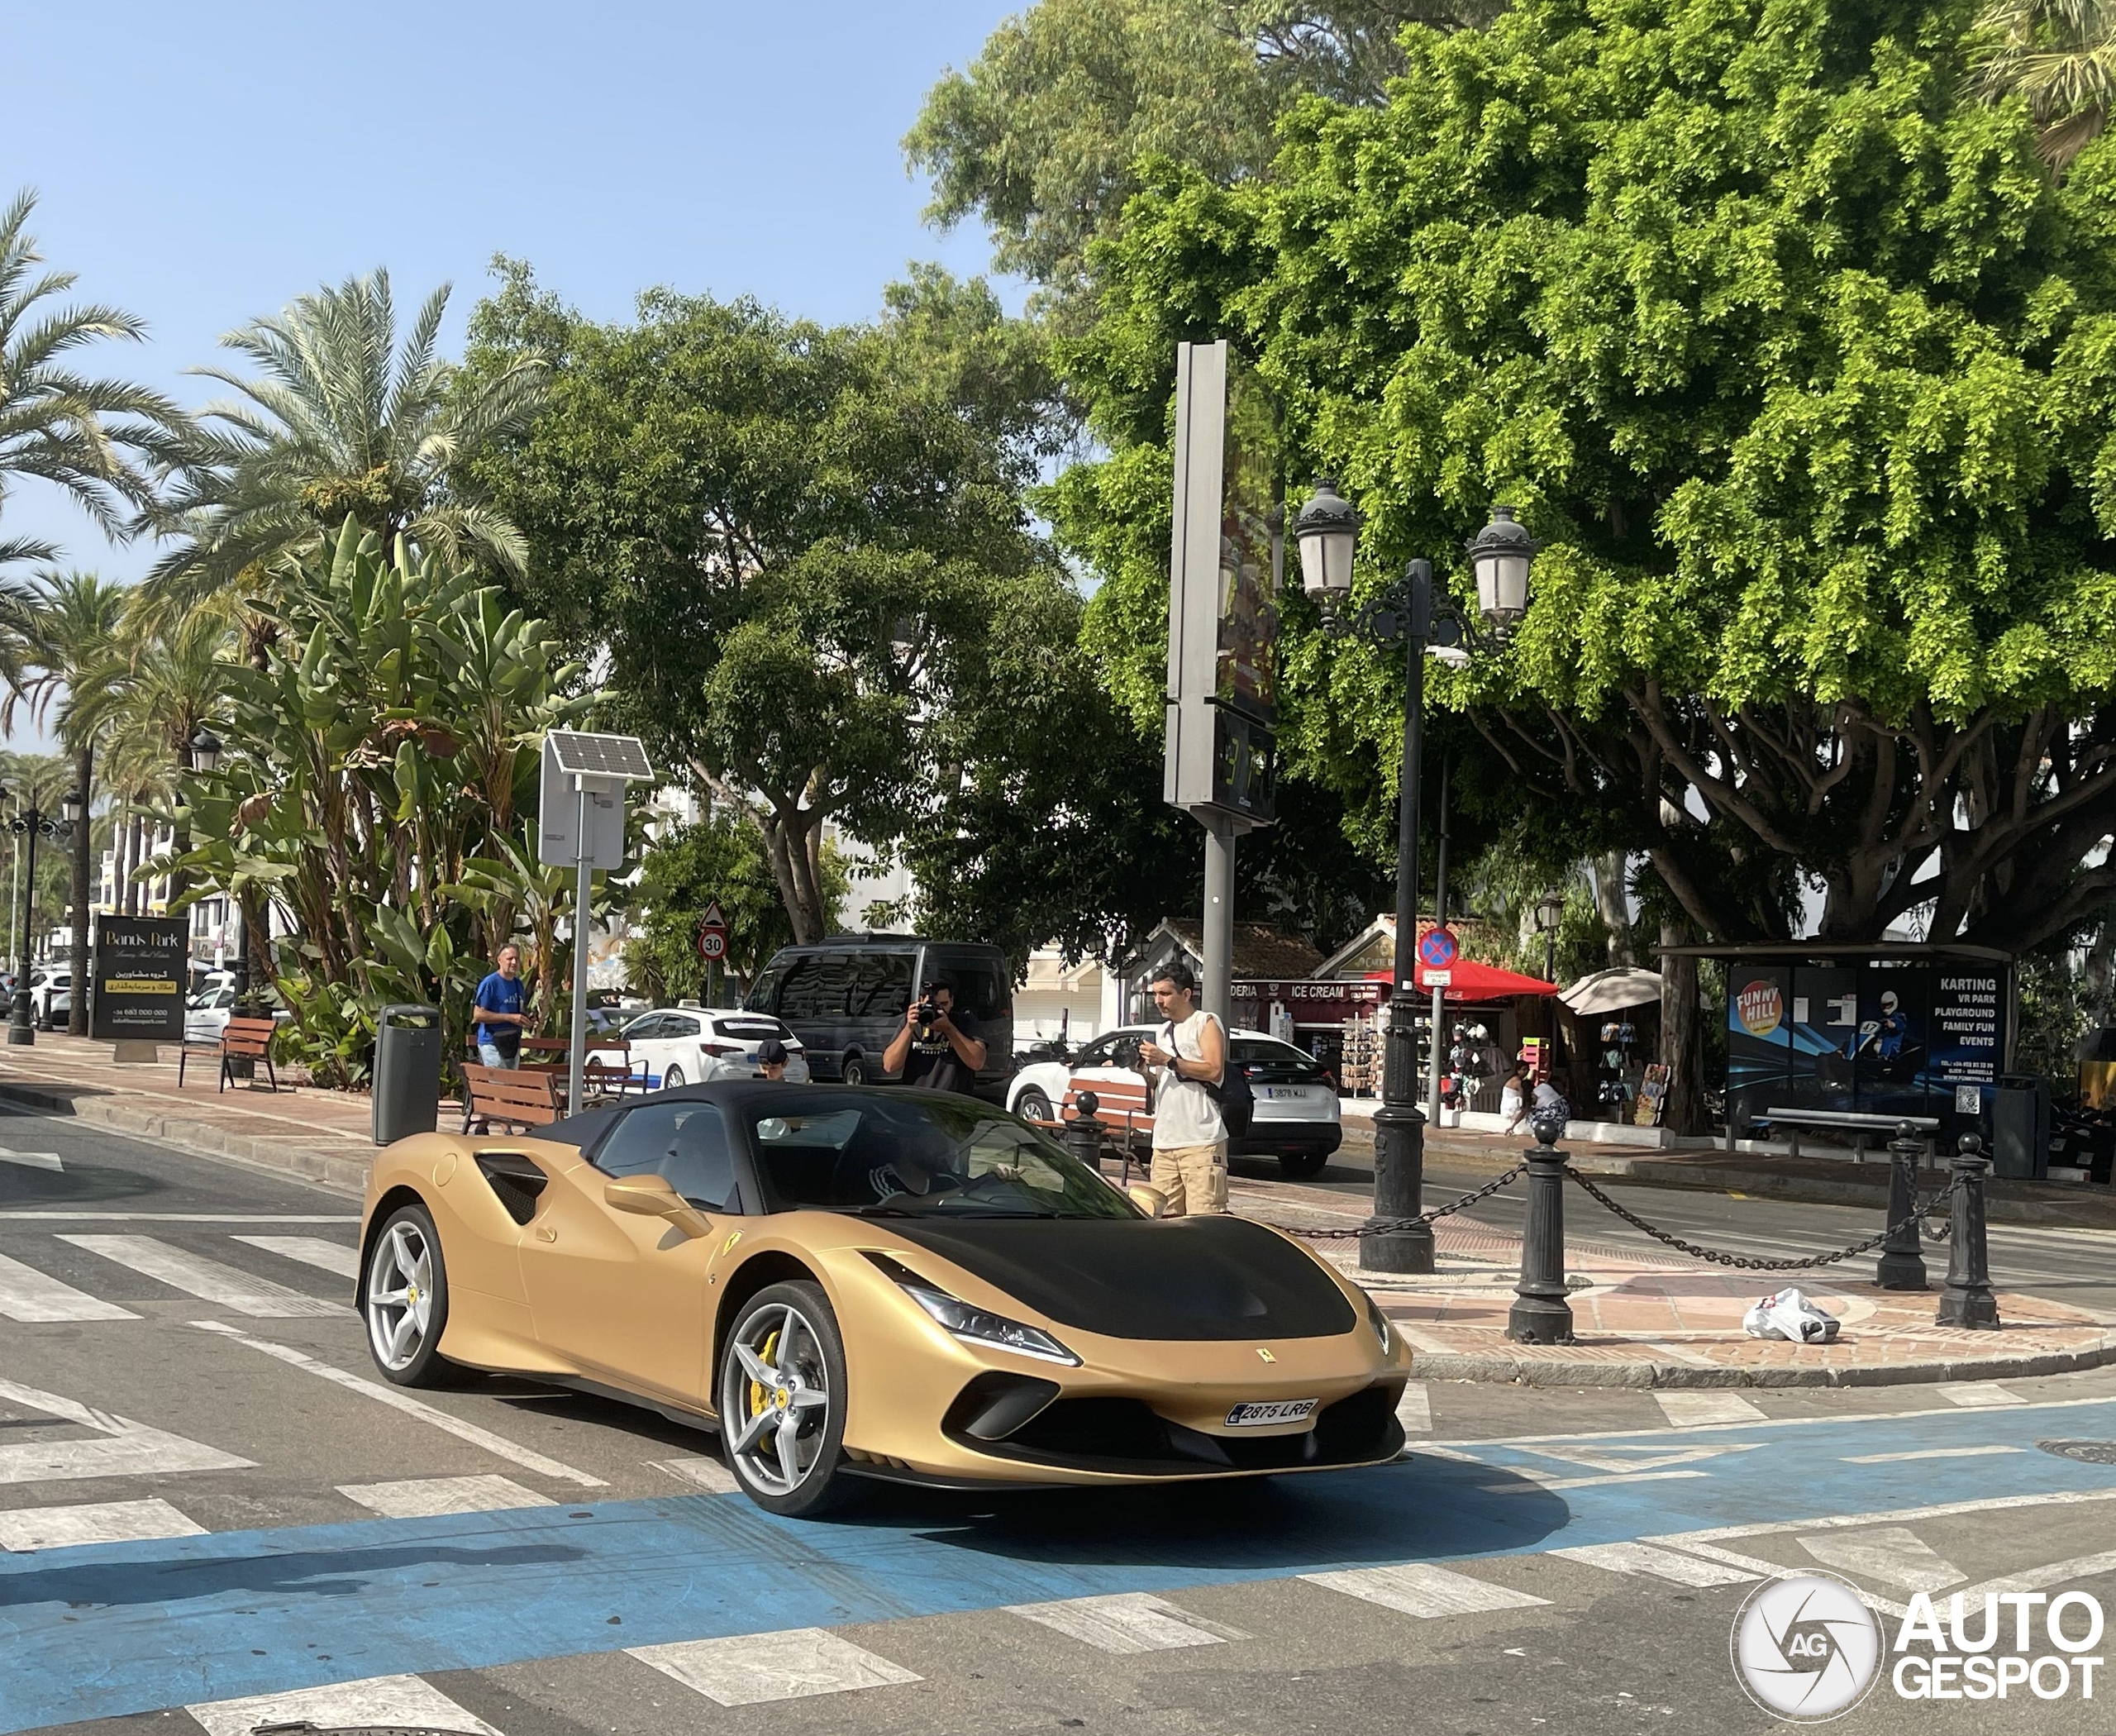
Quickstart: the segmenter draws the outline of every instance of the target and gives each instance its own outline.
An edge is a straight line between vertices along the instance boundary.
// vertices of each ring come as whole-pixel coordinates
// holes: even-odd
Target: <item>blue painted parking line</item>
[[[1710,1527],[1886,1510],[1907,1505],[1901,1464],[1856,1462],[1877,1452],[1995,1444],[2116,1432],[2116,1398],[2070,1405],[1781,1426],[1766,1424],[1481,1445],[1461,1459],[1426,1454],[1383,1469],[1204,1489],[1013,1498],[988,1504],[905,1495],[851,1520],[813,1524],[772,1519],[737,1496],[702,1495],[203,1536],[60,1550],[0,1560],[0,1731],[387,1675],[469,1668],[670,1642],[1277,1577],[1387,1563],[1527,1552]],[[1917,1467],[1917,1504],[2116,1490],[2116,1470],[2030,1450],[2014,1456],[1933,1458]],[[1684,1460],[1679,1480],[1608,1481],[1592,1457],[1630,1464],[1706,1447],[1736,1449]],[[1590,1481],[1557,1492],[1534,1481],[1575,1470]]]

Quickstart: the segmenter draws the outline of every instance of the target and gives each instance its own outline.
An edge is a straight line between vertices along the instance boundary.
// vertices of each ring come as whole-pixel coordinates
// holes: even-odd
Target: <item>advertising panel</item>
[[[1742,1128],[1783,1101],[1790,1074],[1790,971],[1779,967],[1737,964],[1730,965],[1728,974],[1728,1112],[1732,1124]]]
[[[1929,1075],[1934,1094],[1960,1113],[1966,1113],[1971,1090],[1980,1110],[1989,1106],[1989,1095],[1995,1089],[2000,1071],[2005,1003],[2004,979],[1996,970],[1947,967],[1936,972],[1932,998]]]
[[[188,990],[188,917],[161,918],[102,914],[97,917],[92,956],[91,1037],[102,1038],[181,1042],[184,1033],[185,994]]]

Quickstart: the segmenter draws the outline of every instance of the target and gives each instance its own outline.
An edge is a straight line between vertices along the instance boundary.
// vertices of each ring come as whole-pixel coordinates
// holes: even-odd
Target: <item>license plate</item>
[[[1305,1100],[1308,1094],[1307,1088],[1298,1086],[1265,1087],[1265,1095],[1267,1100]]]
[[[1306,1421],[1316,1409],[1319,1400],[1254,1402],[1236,1405],[1228,1413],[1225,1422],[1228,1427],[1260,1427],[1283,1425]]]

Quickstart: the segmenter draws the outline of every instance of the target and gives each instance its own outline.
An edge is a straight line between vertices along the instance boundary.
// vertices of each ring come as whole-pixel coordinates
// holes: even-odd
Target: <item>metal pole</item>
[[[1990,1281],[1983,1187],[1990,1161],[1981,1155],[1982,1141],[1975,1133],[1962,1134],[1953,1166],[1955,1178],[1961,1185],[1952,1201],[1949,1270],[1936,1314],[1936,1324],[1968,1329],[1999,1329],[2001,1323]]]
[[[33,1046],[35,1040],[28,980],[30,974],[31,929],[34,905],[34,881],[36,828],[43,817],[33,805],[19,818],[26,823],[26,860],[21,931],[23,964],[17,975],[7,1035],[9,1045]]]
[[[1415,1218],[1422,1213],[1423,1117],[1418,1105],[1414,983],[1421,775],[1423,657],[1431,617],[1431,566],[1427,560],[1412,560],[1404,579],[1409,620],[1406,634],[1407,690],[1400,789],[1394,960],[1384,1071],[1384,1102],[1375,1114],[1375,1209],[1369,1223]],[[1434,1271],[1434,1242],[1430,1225],[1421,1223],[1363,1237],[1360,1242],[1362,1269],[1424,1274]]]
[[[1565,1284],[1562,1192],[1567,1158],[1554,1144],[1563,1132],[1564,1122],[1553,1107],[1530,1118],[1538,1145],[1525,1154],[1528,1167],[1527,1214],[1516,1299],[1509,1312],[1507,1335],[1510,1340],[1536,1344],[1562,1344],[1574,1342],[1573,1321]]]
[[[586,1017],[586,1002],[592,847],[589,832],[590,795],[584,779],[576,778],[578,794],[577,881],[574,928],[573,990],[569,1065],[568,1114],[582,1113]]]
[[[1928,1288],[1928,1275],[1921,1252],[1919,1222],[1915,1219],[1916,1169],[1923,1146],[1913,1125],[1902,1122],[1889,1148],[1893,1157],[1885,1227],[1893,1227],[1877,1262],[1875,1281],[1878,1288],[1893,1290],[1923,1290]]]
[[[1447,922],[1450,765],[1443,757],[1439,809],[1439,831],[1435,911],[1436,926],[1444,928]],[[1432,989],[1431,1014],[1432,1052],[1430,1056],[1427,1113],[1428,1124],[1439,1123],[1443,1067],[1442,1039],[1445,990],[1442,985]]]
[[[1205,818],[1205,862],[1201,1009],[1217,1018],[1226,1029],[1231,1013],[1231,964],[1235,859],[1237,835],[1231,822],[1216,816]]]

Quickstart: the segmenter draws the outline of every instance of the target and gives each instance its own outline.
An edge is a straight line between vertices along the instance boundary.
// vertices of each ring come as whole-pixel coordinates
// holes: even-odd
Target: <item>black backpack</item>
[[[1253,1123],[1255,1099],[1245,1071],[1234,1061],[1225,1027],[1222,1026],[1225,1056],[1221,1079],[1217,1085],[1195,1080],[1218,1106],[1229,1138],[1238,1138],[1247,1135]],[[1173,1022],[1165,1025],[1169,1040],[1165,1046],[1172,1055],[1175,1052]]]

